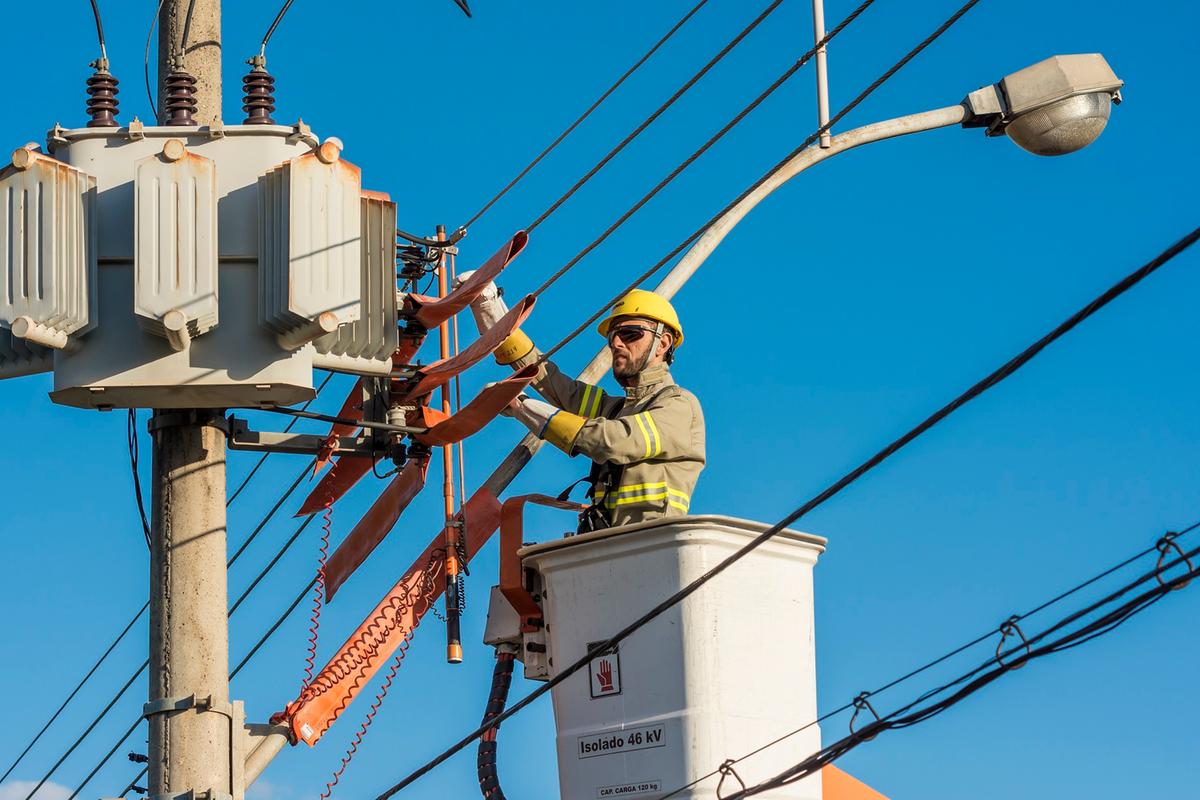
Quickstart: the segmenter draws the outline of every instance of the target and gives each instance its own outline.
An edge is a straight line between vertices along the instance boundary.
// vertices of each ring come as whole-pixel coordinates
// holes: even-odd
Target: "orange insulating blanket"
[[[427,433],[414,435],[412,439],[429,446],[444,446],[458,442],[478,432],[497,416],[518,396],[523,392],[537,375],[538,366],[531,365],[504,380],[488,385],[480,394],[457,413],[430,427]]]
[[[325,593],[327,602],[332,600],[338,589],[369,556],[394,527],[403,511],[424,486],[429,462],[428,458],[410,460],[341,543],[328,561],[325,570]]]
[[[375,674],[401,646],[406,646],[422,617],[437,601],[444,589],[445,546],[443,529],[439,529],[433,540],[315,678],[282,713],[295,738],[313,746]],[[473,556],[499,526],[501,505],[486,489],[480,489],[465,505],[458,518],[465,520],[464,542],[468,557]]]
[[[517,257],[527,244],[528,237],[525,231],[518,231],[512,238],[482,265],[465,281],[445,297],[439,298],[416,294],[409,294],[405,300],[404,315],[413,318],[426,329],[432,329],[440,325],[452,316],[466,309],[480,294],[489,282],[493,280]]]
[[[524,298],[493,326],[458,354],[418,369],[415,378],[399,389],[392,401],[400,402],[423,397],[446,383],[496,350],[503,342],[530,314],[536,301],[531,294]]]

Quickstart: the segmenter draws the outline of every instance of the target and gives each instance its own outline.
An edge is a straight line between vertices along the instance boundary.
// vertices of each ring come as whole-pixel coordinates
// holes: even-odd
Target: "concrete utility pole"
[[[196,78],[196,99],[198,103],[194,118],[199,125],[206,125],[221,117],[222,84],[221,79],[221,0],[166,0],[162,6],[159,19],[158,74],[158,106],[160,119],[165,119],[163,77],[174,70],[185,72]],[[187,33],[186,46],[182,46],[185,29]]]
[[[212,411],[156,411],[151,426],[153,433],[153,511],[151,567],[149,731],[149,797],[175,797],[191,792],[197,797],[241,796],[240,765],[233,764],[233,735],[241,735],[241,724],[229,701],[228,663],[225,433],[216,427],[223,415]],[[164,96],[163,78],[171,72],[184,70],[196,78],[197,124],[207,124],[220,116],[221,90],[220,0],[168,0],[161,10],[158,72],[160,107]],[[186,26],[190,38],[180,60],[180,43]]]

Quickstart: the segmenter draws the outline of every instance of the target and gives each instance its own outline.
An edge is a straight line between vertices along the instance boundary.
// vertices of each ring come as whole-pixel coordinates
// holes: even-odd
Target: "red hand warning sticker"
[[[617,695],[621,693],[621,680],[619,654],[616,646],[603,654],[595,657],[589,662],[590,690],[590,695],[593,699],[606,696]],[[589,650],[601,643],[597,642],[588,644]]]

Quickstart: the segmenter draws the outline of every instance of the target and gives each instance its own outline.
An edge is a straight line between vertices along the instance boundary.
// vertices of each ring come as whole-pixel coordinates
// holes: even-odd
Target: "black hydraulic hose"
[[[492,726],[480,736],[477,759],[477,772],[481,793],[486,800],[506,800],[499,782],[497,766],[497,740],[499,725]],[[494,669],[491,690],[481,725],[486,725],[504,711],[510,689],[515,657],[514,653],[505,653],[498,650],[496,654],[496,664]]]

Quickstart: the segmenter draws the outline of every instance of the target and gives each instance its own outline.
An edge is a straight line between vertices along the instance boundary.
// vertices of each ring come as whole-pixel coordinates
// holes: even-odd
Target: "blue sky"
[[[677,298],[688,334],[674,373],[701,398],[709,426],[709,460],[692,509],[773,522],[1196,225],[1194,134],[1200,115],[1190,100],[1199,14],[1190,3],[1061,2],[987,0],[849,117],[839,129],[958,102],[969,91],[1051,54],[1101,51],[1128,85],[1106,133],[1089,149],[1062,159],[1040,159],[977,131],[943,130],[854,151],[809,172],[755,210]],[[831,540],[815,574],[819,704],[827,711],[982,632],[1200,517],[1196,354],[1200,251],[1187,253],[799,525]],[[469,22],[446,0],[328,5],[298,0],[268,50],[283,122],[302,117],[322,135],[339,135],[368,187],[396,197],[404,229],[460,224],[681,15],[689,2],[518,3],[478,0]],[[929,723],[883,736],[850,754],[841,765],[892,798],[1188,796],[1196,785],[1193,679],[1200,646],[1190,632],[1200,592],[1181,591],[1108,637],[1014,673]],[[124,417],[52,406],[47,375],[0,383],[10,512],[0,519],[10,561],[1,674],[8,689],[0,750],[6,765],[146,597],[146,554],[128,475]],[[511,293],[534,289],[806,49],[811,30],[807,3],[791,0],[544,226],[502,281]],[[542,298],[526,330],[550,345],[796,145],[815,125],[812,72],[806,69]],[[479,641],[496,556],[490,548],[473,563],[463,666],[444,664],[440,622],[423,625],[390,696],[335,796],[372,797],[478,723],[486,698],[492,655]],[[469,233],[460,265],[480,260],[531,219],[767,4],[714,0],[623,89]],[[51,124],[83,125],[84,83],[95,46],[86,2],[56,9],[53,38],[10,34],[1,56],[11,80],[0,143],[40,141]],[[879,1],[830,48],[832,106],[837,109],[956,8],[955,0]],[[436,531],[439,499],[429,490],[323,615],[322,662]],[[556,792],[551,705],[543,700],[503,727],[500,774],[509,797],[550,797]],[[142,622],[9,780],[37,780],[145,656]],[[301,674],[306,619],[295,614],[232,687],[258,720],[290,701]],[[235,664],[313,572],[317,531],[314,525],[233,620],[230,643]],[[315,797],[367,709],[357,702],[315,750],[297,746],[274,763],[253,797]],[[104,2],[113,70],[122,81],[121,118],[148,117],[140,60],[153,3]],[[230,2],[225,12],[226,120],[241,119],[235,87],[277,5]],[[230,542],[239,544],[302,465],[293,457],[273,457],[230,511]],[[137,684],[53,778],[72,789],[139,712],[145,684]],[[477,485],[520,434],[516,423],[501,419],[467,444],[468,484]],[[461,754],[406,793],[411,799],[475,794],[474,755]],[[587,466],[547,451],[521,477],[512,491],[557,491]],[[238,593],[295,528],[283,517],[272,523],[230,575]],[[990,642],[930,676],[876,698],[882,711],[987,657]],[[133,740],[82,796],[114,795],[137,771],[124,757]],[[375,496],[367,483],[335,509],[335,537],[345,533]],[[563,367],[578,369],[600,344],[590,333],[561,352]],[[484,363],[464,381],[467,395],[503,372]],[[318,407],[336,411],[348,381],[339,377]],[[231,454],[230,483],[241,482],[254,457]],[[528,527],[555,536],[567,522],[549,514]],[[826,742],[845,731],[845,716],[825,723]],[[854,4],[828,0],[830,26]],[[0,786],[2,800],[26,795],[13,783]]]

